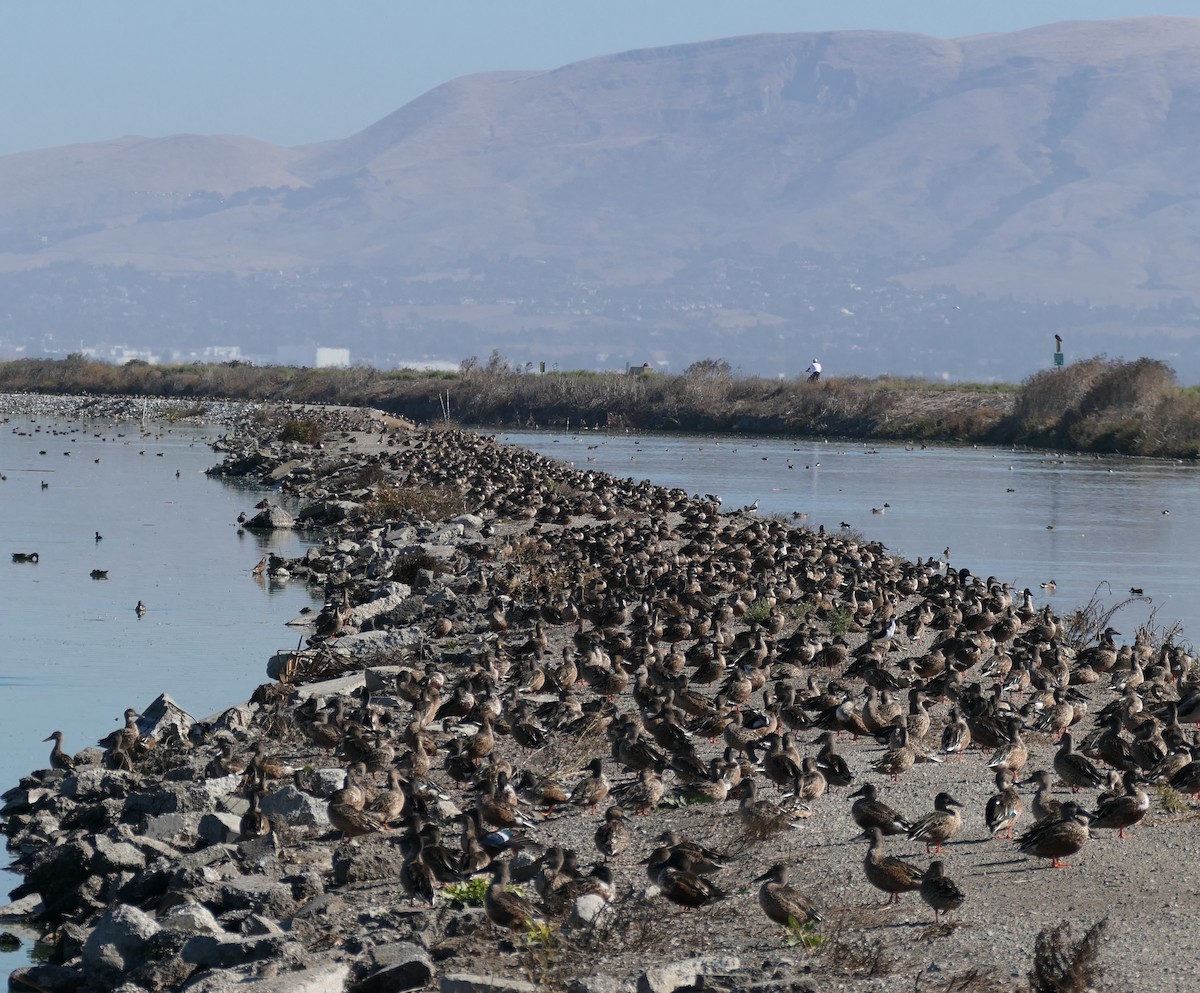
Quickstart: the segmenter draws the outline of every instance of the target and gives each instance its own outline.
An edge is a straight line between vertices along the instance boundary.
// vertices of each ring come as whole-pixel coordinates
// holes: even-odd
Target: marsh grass
[[[680,375],[571,372],[528,375],[496,351],[486,362],[467,360],[458,373],[254,366],[240,362],[206,365],[151,366],[143,362],[114,366],[76,355],[63,360],[22,359],[0,364],[0,391],[193,398],[198,401],[229,399],[373,407],[423,423],[449,422],[482,425],[855,437],[1013,444],[1177,458],[1200,457],[1200,388],[1179,388],[1170,367],[1155,359],[1112,360],[1099,356],[1031,376],[1021,384],[945,383],[887,376],[834,378],[817,383],[733,374],[726,359],[703,359]]]

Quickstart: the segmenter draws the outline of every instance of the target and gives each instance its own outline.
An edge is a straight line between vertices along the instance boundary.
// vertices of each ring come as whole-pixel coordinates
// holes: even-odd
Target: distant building
[[[317,368],[345,368],[350,366],[350,349],[307,346],[277,346],[275,360],[277,364],[284,365]]]

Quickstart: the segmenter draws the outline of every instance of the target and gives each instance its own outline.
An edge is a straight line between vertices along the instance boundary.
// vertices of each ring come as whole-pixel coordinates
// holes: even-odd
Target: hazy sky
[[[131,135],[158,136],[182,132],[243,134],[288,146],[350,136],[440,83],[467,73],[506,69],[548,69],[588,57],[632,49],[745,34],[871,28],[920,32],[950,38],[995,31],[1010,31],[1061,20],[1200,13],[1200,2],[1109,0],[1009,0],[984,4],[969,0],[639,0],[189,0],[5,0],[0,7],[0,153]]]

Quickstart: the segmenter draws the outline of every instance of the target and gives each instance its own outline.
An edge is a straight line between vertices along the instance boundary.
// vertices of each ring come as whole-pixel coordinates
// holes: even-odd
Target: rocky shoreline
[[[1004,735],[989,742],[986,731],[1015,714],[1032,768],[1057,769],[1056,714],[1098,758],[1097,713],[1111,705],[1140,779],[1169,783],[1154,766],[1184,752],[1177,724],[1156,728],[1134,718],[1192,693],[1191,659],[1175,645],[1066,644],[1061,620],[967,571],[901,560],[856,535],[828,535],[739,512],[673,490],[575,469],[468,432],[425,430],[368,410],[303,411],[321,429],[318,445],[280,441],[296,411],[252,405],[233,412],[216,473],[257,481],[278,492],[244,527],[320,527],[326,540],[298,560],[265,559],[262,570],[325,590],[325,609],[296,619],[309,647],[273,660],[269,678],[247,703],[198,722],[161,697],[103,748],[60,757],[4,794],[5,831],[22,884],[3,913],[35,918],[46,930],[46,960],[13,973],[14,990],[338,991],[568,989],[583,992],[737,990],[1025,989],[1040,937],[1065,920],[1082,932],[1103,919],[1112,942],[1102,962],[1122,988],[1188,989],[1189,953],[1168,935],[1190,924],[1189,889],[1172,863],[1195,858],[1194,813],[1184,794],[1156,784],[1151,811],[1125,842],[1098,827],[1062,873],[991,838],[982,821]],[[847,793],[867,780],[914,822],[946,790],[964,805],[963,826],[940,858],[967,895],[962,909],[938,923],[914,892],[885,909],[866,878]],[[784,930],[763,915],[756,878],[778,860],[820,907],[821,923]],[[839,745],[850,787],[798,777],[778,756],[785,744],[812,758],[824,728],[860,735]],[[695,867],[652,857],[670,830],[722,852],[696,897]],[[954,705],[986,749],[959,763],[938,749]],[[504,862],[532,905],[505,919],[488,878]],[[748,781],[780,811],[755,810],[741,795]],[[923,868],[920,840],[886,845]],[[911,744],[895,742],[897,717],[909,728]],[[1095,812],[1098,788],[1075,798]],[[1152,913],[1159,931],[1146,936],[1139,922]],[[590,803],[601,779],[612,793]]]

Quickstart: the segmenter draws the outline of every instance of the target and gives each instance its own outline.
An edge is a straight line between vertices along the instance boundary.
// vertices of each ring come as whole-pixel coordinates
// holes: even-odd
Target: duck
[[[1088,816],[1073,800],[1063,804],[1060,818],[1039,821],[1017,839],[1020,852],[1042,858],[1050,858],[1052,868],[1067,868],[1068,864],[1063,859],[1080,851],[1089,839]]]
[[[698,872],[714,872],[726,867],[728,863],[727,856],[683,836],[676,829],[667,829],[657,839],[661,847],[666,847],[669,853],[686,856],[692,868]]]
[[[877,799],[877,789],[873,783],[866,783],[850,795],[860,797],[851,807],[851,815],[857,825],[863,829],[864,834],[873,828],[877,828],[885,835],[907,834],[912,828],[912,824],[885,803]]]
[[[136,616],[140,617],[144,616],[149,610],[143,601],[139,600],[134,608]]]
[[[608,798],[610,787],[608,780],[603,771],[602,760],[598,757],[591,760],[586,768],[589,774],[576,785],[569,797],[569,802],[574,805],[588,805],[594,813],[597,806]]]
[[[50,754],[50,768],[55,770],[68,771],[73,771],[75,767],[75,759],[62,748],[63,732],[56,730],[43,741],[55,741]]]
[[[626,822],[627,814],[624,808],[615,804],[607,809],[604,820],[594,834],[594,844],[606,861],[619,856],[627,850],[632,840],[632,834]]]
[[[1052,799],[1052,785],[1050,773],[1044,770],[1038,770],[1030,777],[1030,781],[1036,784],[1036,791],[1031,804],[1031,812],[1036,822],[1062,818],[1062,802]]]
[[[899,903],[899,898],[901,893],[919,889],[925,873],[917,867],[896,857],[884,855],[883,844],[884,835],[879,827],[868,828],[867,834],[870,839],[870,846],[864,860],[864,871],[867,881],[875,887],[889,894],[889,903]]]
[[[259,808],[261,794],[257,791],[252,791],[249,797],[249,807],[240,819],[239,831],[242,842],[260,837],[264,837],[271,833],[272,827],[270,820]]]
[[[962,825],[960,810],[963,805],[951,795],[945,792],[939,792],[935,798],[934,810],[914,823],[908,834],[909,840],[923,840],[928,855],[931,843],[936,846],[934,850],[941,852],[943,843],[958,834]]]
[[[1135,772],[1127,769],[1123,775],[1124,792],[1102,800],[1095,811],[1090,815],[1089,828],[1117,829],[1119,839],[1125,839],[1125,829],[1134,825],[1144,818],[1150,807],[1148,794],[1137,784]]]
[[[985,809],[985,823],[994,839],[1002,830],[1007,832],[1006,837],[1011,839],[1013,827],[1023,812],[1024,807],[1022,799],[1013,785],[1013,775],[1010,769],[1005,768],[996,770],[995,782],[996,792],[987,802]]]
[[[894,782],[898,782],[902,773],[910,769],[916,761],[916,753],[909,744],[907,728],[902,725],[896,729],[895,743],[873,764],[873,768],[879,772],[888,774]]]
[[[636,779],[619,787],[613,791],[623,806],[632,807],[639,814],[645,816],[659,803],[665,791],[665,786],[659,774],[652,769],[647,768],[640,771]]]
[[[342,844],[348,844],[353,838],[386,830],[383,820],[377,815],[346,803],[331,802],[327,806],[327,815],[331,825],[342,834]]]
[[[509,860],[500,860],[495,863],[493,873],[493,881],[486,892],[484,900],[484,910],[488,920],[497,926],[506,930],[523,933],[528,932],[534,923],[542,920],[541,915],[531,902],[509,890],[511,875]]]
[[[824,794],[827,783],[825,776],[818,768],[817,759],[811,756],[806,756],[801,762],[801,770],[792,781],[793,791],[793,796],[800,801],[811,801],[819,798]]]
[[[965,902],[965,895],[955,882],[945,875],[944,864],[941,860],[934,860],[928,867],[919,887],[920,898],[935,912],[935,924],[941,915],[957,909]]]
[[[972,734],[968,724],[956,707],[952,707],[949,716],[949,720],[943,731],[941,741],[941,751],[947,755],[957,755],[960,762],[964,760],[966,749],[970,746]]]
[[[778,833],[798,826],[798,821],[808,816],[808,809],[803,807],[789,808],[765,799],[759,799],[757,795],[757,782],[753,779],[745,779],[742,783],[742,795],[738,810],[745,835],[753,840],[761,840]]]
[[[826,731],[816,740],[822,744],[816,758],[817,767],[824,775],[828,784],[837,787],[845,787],[852,784],[855,777],[844,757],[834,752],[834,732]]]
[[[988,763],[988,768],[995,770],[1006,769],[1012,772],[1014,781],[1018,781],[1020,774],[1028,760],[1028,748],[1021,734],[1021,718],[1012,716],[1008,721],[1008,741],[1000,745],[994,752]]]
[[[729,895],[721,888],[701,874],[685,851],[659,846],[647,860],[647,875],[667,899],[690,910],[725,898]]]
[[[1073,793],[1079,793],[1083,787],[1097,788],[1103,783],[1104,778],[1091,760],[1084,755],[1074,751],[1072,734],[1068,731],[1063,734],[1060,747],[1054,756],[1053,765],[1055,770],[1066,785],[1070,787]]]
[[[792,927],[796,923],[820,923],[823,919],[812,900],[788,884],[789,869],[785,863],[776,862],[765,872],[752,881],[762,883],[758,895],[759,906],[770,920],[784,927]]]

